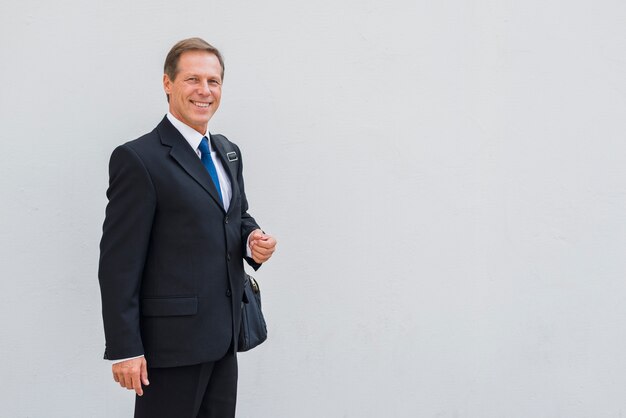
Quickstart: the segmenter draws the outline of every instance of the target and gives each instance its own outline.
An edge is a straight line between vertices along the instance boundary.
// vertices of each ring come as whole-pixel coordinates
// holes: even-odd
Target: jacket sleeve
[[[246,261],[256,272],[262,265],[254,261],[251,257],[244,256],[247,254],[247,246],[249,234],[256,229],[261,229],[254,219],[248,212],[248,204],[245,191],[243,176],[243,164],[241,150],[235,145],[240,160],[238,167],[237,179],[239,187],[241,202],[241,237],[244,257]]]
[[[103,319],[106,343],[104,358],[112,360],[138,356],[144,353],[140,331],[139,295],[142,277],[156,205],[156,193],[149,174],[137,153],[126,144],[115,149],[111,157],[109,167],[109,187],[107,191],[108,200],[100,248],[100,255],[98,276],[101,290]]]

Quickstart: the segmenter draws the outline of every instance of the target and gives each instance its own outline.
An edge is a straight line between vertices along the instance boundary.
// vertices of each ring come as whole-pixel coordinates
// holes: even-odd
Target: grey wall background
[[[222,107],[210,125],[242,146],[252,214],[279,239],[279,253],[259,273],[271,337],[264,346],[240,357],[239,417],[330,418],[429,417],[436,418],[621,417],[626,416],[626,281],[626,144],[626,5],[620,1],[331,1],[301,2],[114,0],[103,2],[25,0],[0,4],[2,150],[0,154],[0,248],[2,255],[0,290],[0,417],[130,417],[134,397],[112,383],[109,364],[101,359],[103,343],[96,272],[110,151],[118,144],[151,130],[167,110],[161,82],[163,58],[174,41],[197,34],[221,48],[227,60]]]

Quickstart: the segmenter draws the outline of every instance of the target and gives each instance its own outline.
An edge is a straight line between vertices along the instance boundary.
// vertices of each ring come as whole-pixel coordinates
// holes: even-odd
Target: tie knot
[[[200,144],[198,148],[203,156],[204,155],[210,156],[210,152],[208,144],[208,139],[205,135],[205,137],[203,137]]]

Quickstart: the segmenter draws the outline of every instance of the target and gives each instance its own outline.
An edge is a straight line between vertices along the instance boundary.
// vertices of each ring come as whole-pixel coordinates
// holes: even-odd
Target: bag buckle
[[[251,276],[247,276],[249,277],[251,287],[254,292],[258,294],[260,291],[258,284],[255,279]]]

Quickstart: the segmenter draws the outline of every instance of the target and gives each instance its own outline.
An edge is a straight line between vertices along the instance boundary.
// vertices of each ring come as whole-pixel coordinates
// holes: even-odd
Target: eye
[[[210,80],[208,81],[209,85],[216,86],[220,85],[220,82],[217,80]]]
[[[198,82],[198,78],[196,77],[190,77],[186,79],[187,82],[194,83]]]

